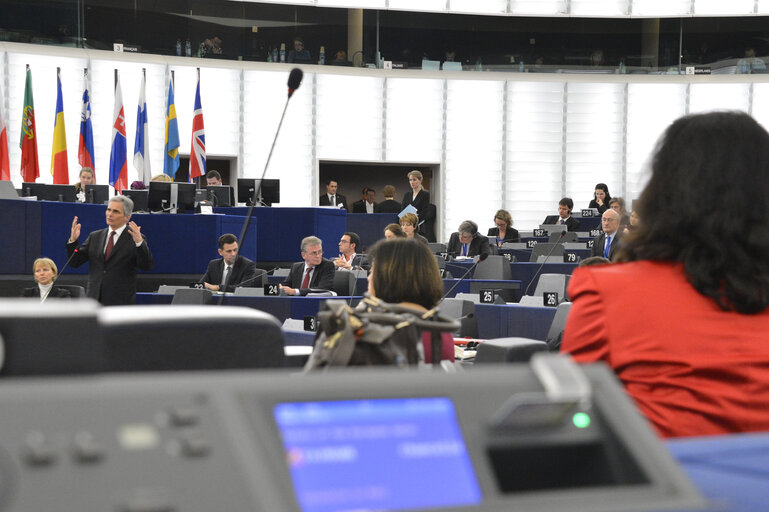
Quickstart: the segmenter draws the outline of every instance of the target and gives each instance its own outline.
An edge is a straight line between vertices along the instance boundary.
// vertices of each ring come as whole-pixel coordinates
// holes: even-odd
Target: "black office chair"
[[[346,270],[337,270],[334,275],[334,280],[332,290],[339,296],[351,296],[355,294],[356,280],[355,274]]]
[[[454,298],[445,298],[439,308],[442,315],[449,318],[455,319],[460,321],[460,329],[455,334],[460,337],[465,337],[478,338],[478,329],[477,320],[475,316],[475,305],[472,301]]]
[[[206,289],[192,288],[180,288],[175,291],[171,304],[176,305],[200,305],[211,304],[213,300],[213,295],[211,291]]]
[[[550,350],[556,352],[560,350],[561,341],[572,302],[562,302],[558,307],[546,337],[546,342]]]
[[[569,232],[567,231],[562,234],[558,232],[552,233],[549,236],[548,243],[556,243],[577,242],[578,240],[577,232]]]
[[[540,256],[548,257],[555,261],[556,260],[563,261],[564,247],[562,243],[538,243],[533,247],[530,259],[530,262],[537,262]]]
[[[273,316],[255,309],[231,306],[168,305],[164,306],[125,306],[101,308],[98,314],[98,323],[104,343],[108,370],[116,372],[135,372],[197,370],[213,370],[281,367],[284,363],[284,341],[280,322]]]
[[[63,285],[57,284],[56,286],[60,288],[65,289],[69,291],[72,298],[86,298],[86,291],[83,286],[75,285]]]

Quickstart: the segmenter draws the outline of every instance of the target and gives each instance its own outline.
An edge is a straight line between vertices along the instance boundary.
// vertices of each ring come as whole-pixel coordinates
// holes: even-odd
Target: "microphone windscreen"
[[[289,97],[296,90],[298,89],[300,85],[303,78],[303,71],[299,68],[295,68],[291,70],[288,80]]]

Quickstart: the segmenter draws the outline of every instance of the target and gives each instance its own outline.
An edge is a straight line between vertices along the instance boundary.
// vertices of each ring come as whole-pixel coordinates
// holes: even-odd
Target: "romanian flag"
[[[91,117],[90,99],[86,76],[86,81],[83,94],[81,115],[80,132],[78,150],[78,159],[81,167],[87,167],[95,170],[94,161],[94,141]]]
[[[21,158],[20,172],[24,182],[35,182],[39,175],[39,167],[33,96],[31,70],[27,66],[24,100],[24,105],[20,138]]]
[[[179,140],[178,126],[174,100],[173,85],[173,79],[169,83],[165,124],[165,142],[164,147],[165,155],[163,173],[174,178],[180,164],[178,150],[180,145]]]
[[[189,175],[190,181],[206,174],[206,162],[205,135],[203,115],[202,107],[200,97],[200,78],[198,69],[198,79],[193,116],[191,149],[190,152],[190,168]]]
[[[0,180],[10,181],[11,179],[10,175],[9,154],[9,150],[7,138],[7,132],[2,109],[2,103],[0,100]],[[0,89],[0,98],[3,98],[2,89]]]
[[[113,114],[113,119],[112,142],[110,157],[109,178],[109,182],[118,192],[128,188],[127,161],[127,147],[125,118],[122,98],[122,94],[118,78],[116,81],[115,92],[115,100]]]
[[[57,96],[52,149],[51,164],[51,172],[54,184],[69,184],[67,154],[66,135],[63,108],[61,80],[57,69]]]
[[[151,178],[151,169],[149,157],[149,136],[146,97],[145,91],[146,87],[146,81],[144,75],[142,78],[138,103],[136,128],[134,154],[133,162],[138,174],[139,180],[149,185]]]

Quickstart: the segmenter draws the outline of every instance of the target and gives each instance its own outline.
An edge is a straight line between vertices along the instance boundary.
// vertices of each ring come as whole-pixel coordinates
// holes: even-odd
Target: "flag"
[[[24,104],[20,139],[21,157],[20,173],[24,182],[35,182],[39,175],[39,168],[36,131],[33,98],[31,70],[27,67],[24,100]]]
[[[9,154],[9,150],[7,138],[7,132],[2,109],[2,101],[0,101],[0,180],[10,181],[11,179],[10,175]],[[2,89],[0,87],[0,99],[4,97],[2,93]]]
[[[86,77],[86,81],[82,98],[82,103],[80,131],[78,150],[78,159],[81,167],[88,167],[95,170],[94,161],[94,141],[91,117],[91,112],[89,92]]]
[[[139,181],[149,184],[151,177],[151,169],[149,157],[149,136],[147,112],[146,97],[145,89],[146,89],[145,77],[143,75],[142,79],[138,103],[135,142],[133,163],[138,173]]]
[[[200,96],[200,77],[198,73],[198,78],[193,115],[192,136],[190,154],[190,166],[189,177],[191,182],[198,177],[206,175],[206,162],[205,135],[203,114]]]
[[[180,145],[177,120],[174,101],[173,84],[173,80],[169,81],[165,126],[165,142],[164,147],[165,155],[163,173],[174,178],[179,165],[179,160],[178,149]]]
[[[66,135],[63,108],[62,91],[60,76],[57,70],[57,95],[51,159],[51,172],[54,184],[69,184],[67,154]]]
[[[111,148],[109,172],[109,182],[111,186],[115,187],[116,191],[121,191],[128,188],[127,163],[127,146],[126,137],[125,120],[121,90],[118,77],[116,82],[115,91],[115,100],[113,114],[112,144]]]

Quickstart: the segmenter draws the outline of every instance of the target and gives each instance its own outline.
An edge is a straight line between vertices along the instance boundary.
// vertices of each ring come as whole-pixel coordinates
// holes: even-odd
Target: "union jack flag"
[[[189,176],[191,181],[198,177],[206,175],[206,162],[205,135],[203,113],[200,95],[200,73],[198,69],[198,78],[193,116],[191,145],[190,156],[190,169]]]

